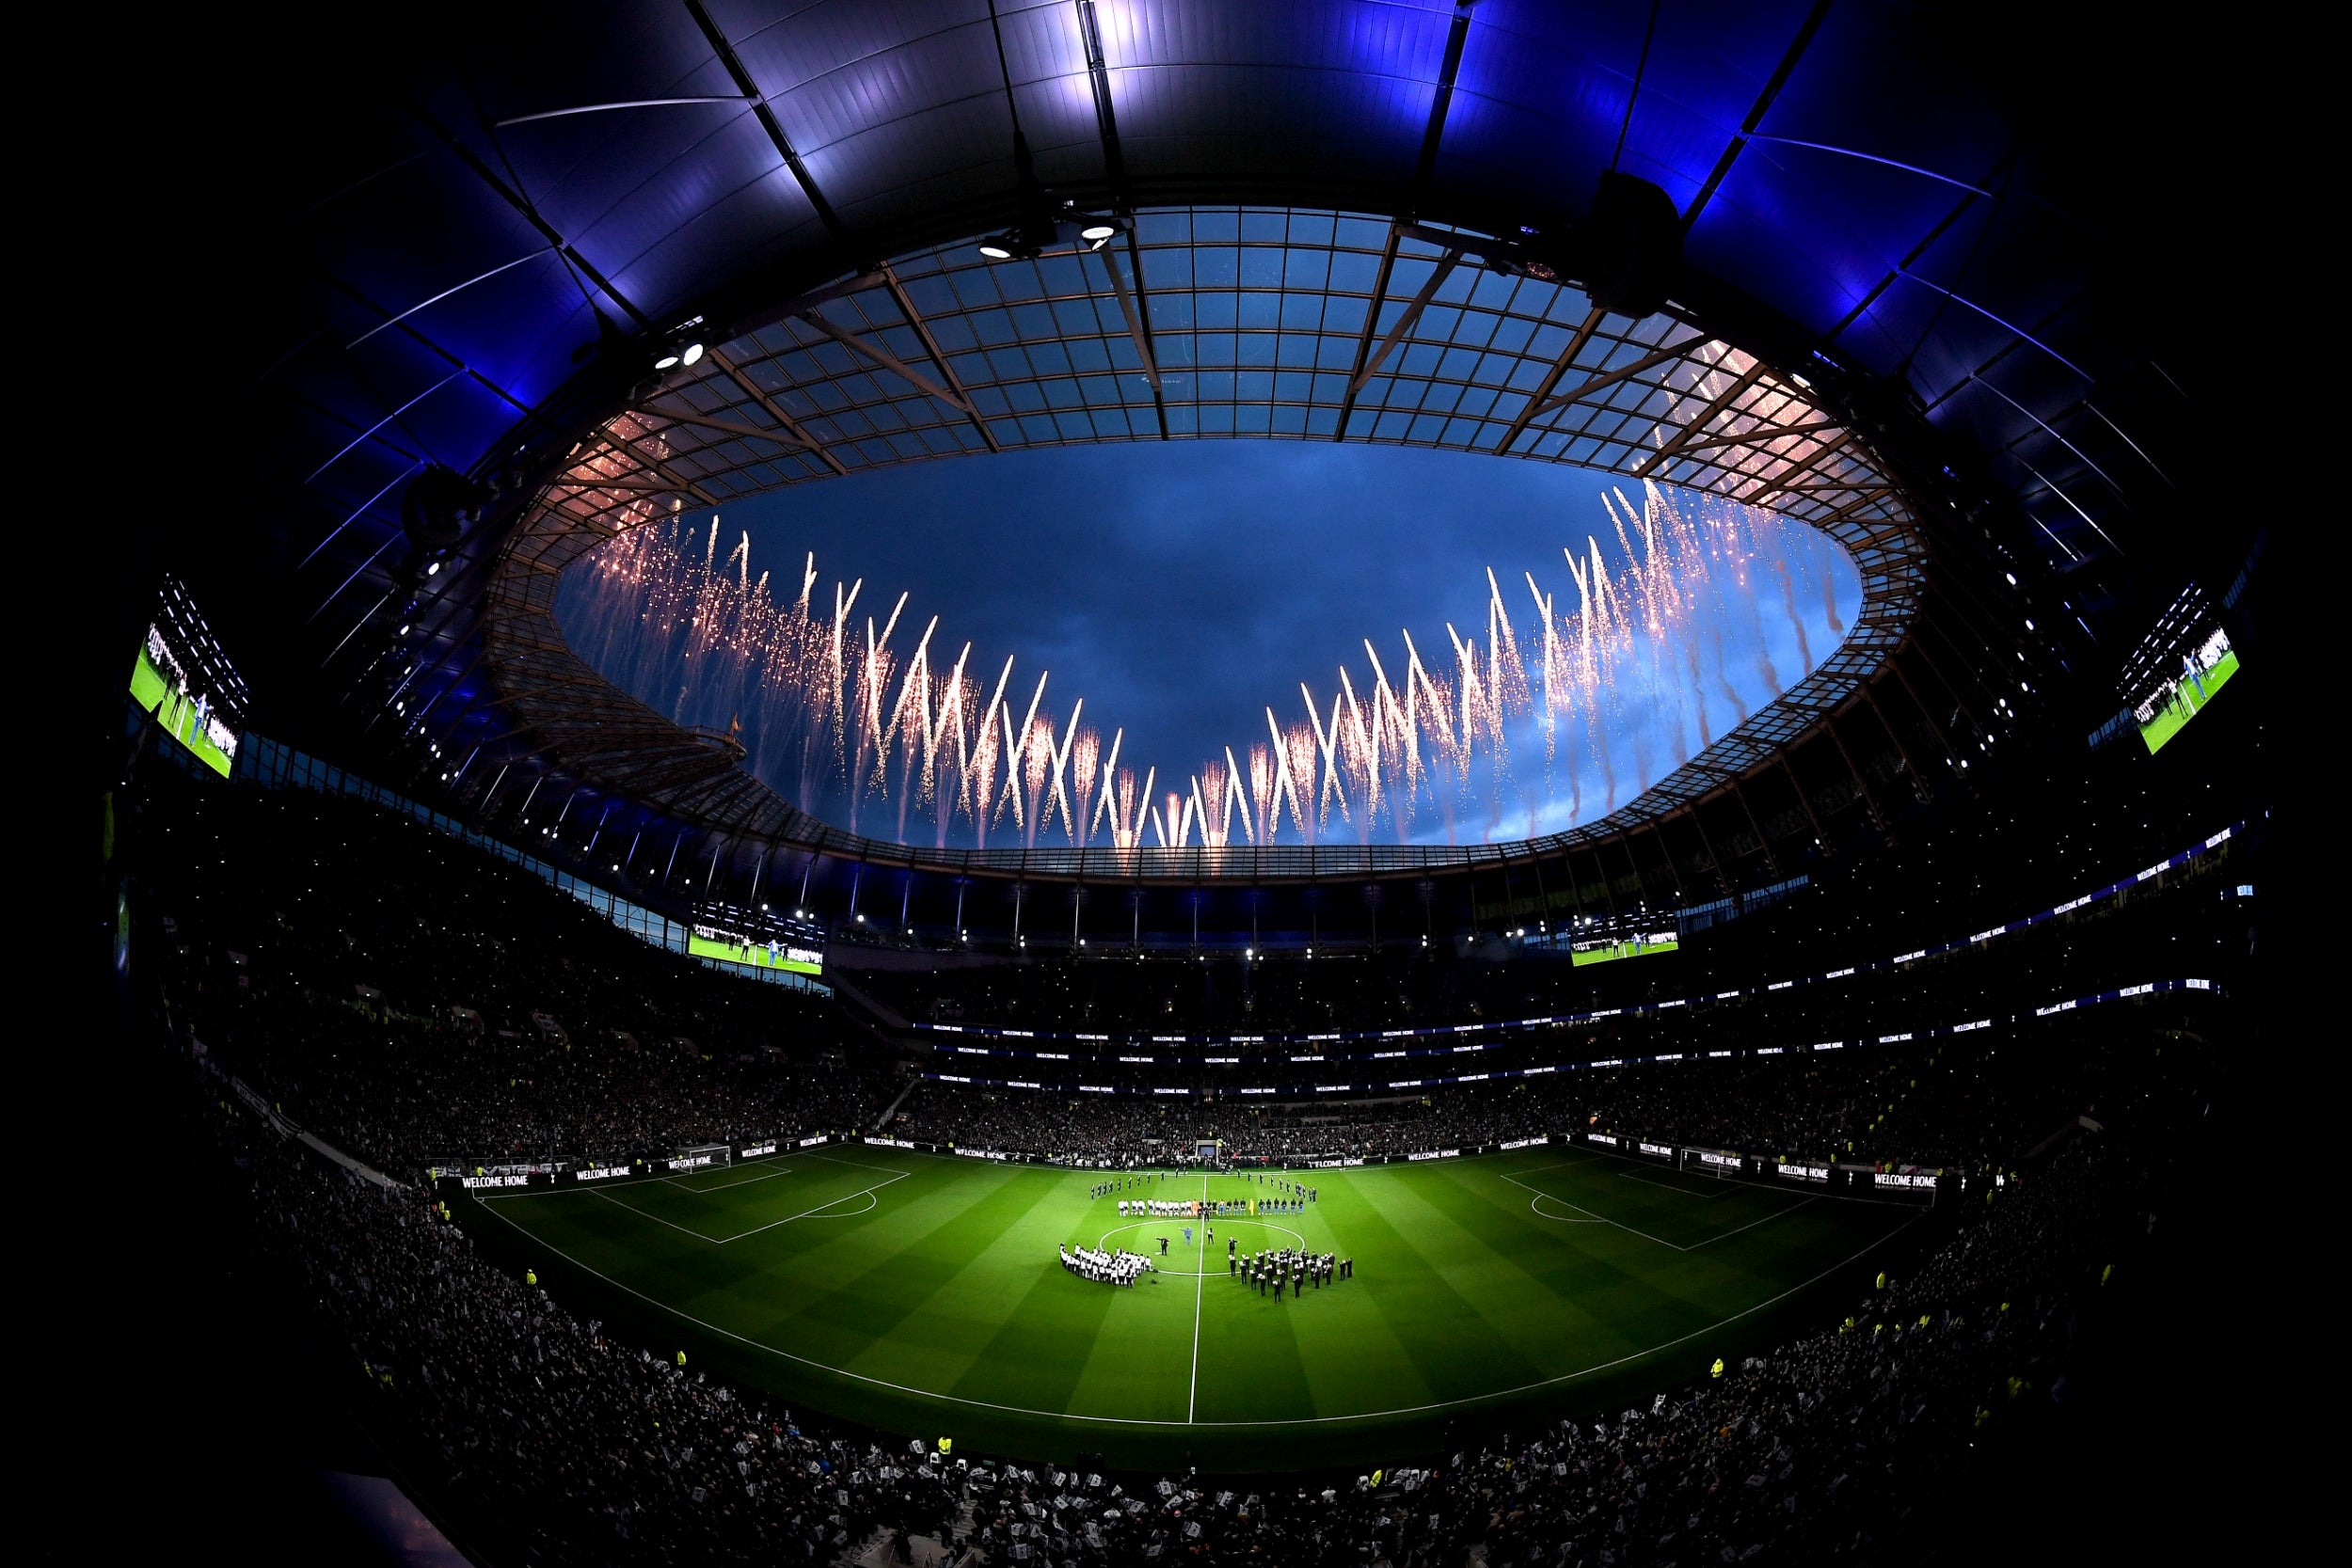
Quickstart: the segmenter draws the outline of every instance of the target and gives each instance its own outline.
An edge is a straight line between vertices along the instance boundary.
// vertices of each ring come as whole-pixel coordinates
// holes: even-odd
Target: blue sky
[[[1062,721],[1081,695],[1088,722],[1127,732],[1121,760],[1178,773],[1264,736],[1267,705],[1286,722],[1303,716],[1302,679],[1327,703],[1343,661],[1362,690],[1369,637],[1396,678],[1407,628],[1434,673],[1453,665],[1445,626],[1484,636],[1491,567],[1524,641],[1533,610],[1523,572],[1572,610],[1578,594],[1561,550],[1597,536],[1613,569],[1625,562],[1599,493],[1624,481],[1562,466],[1417,449],[1290,441],[1207,440],[1064,448],[914,465],[772,493],[722,511],[721,552],[749,531],[752,576],[767,569],[788,600],[811,549],[819,574],[815,598],[829,609],[834,579],[866,579],[857,616],[884,616],[901,590],[911,596],[894,646],[906,653],[935,613],[934,658],[943,669],[969,639],[973,668],[993,680],[1007,653],[1017,657],[1011,686],[1024,705],[1041,669],[1052,671],[1043,707]],[[1841,625],[1850,625],[1860,595],[1851,566],[1825,538],[1793,530],[1785,540],[1800,592],[1758,579],[1754,609],[1717,614],[1720,660],[1745,708],[1770,699],[1759,651],[1785,688],[1803,672],[1790,602],[1817,663],[1836,642],[1820,583],[1830,585]],[[1533,759],[1522,743],[1501,809],[1490,804],[1451,829],[1431,816],[1406,836],[1474,838],[1567,826],[1572,780]],[[687,721],[726,724],[737,697],[677,699],[677,670],[660,658],[605,656],[606,674]],[[1622,805],[1639,750],[1644,784],[1671,769],[1677,746],[1649,703],[1628,701],[1613,713]],[[585,652],[589,629],[622,610],[572,581],[564,594],[564,623]],[[1710,732],[1720,736],[1739,716],[1709,673]],[[1578,821],[1601,816],[1598,781],[1588,777]],[[892,831],[889,814],[866,808],[860,831]],[[745,728],[757,732],[762,712],[747,703]],[[812,802],[838,820],[840,802]],[[709,515],[688,514],[700,537]]]

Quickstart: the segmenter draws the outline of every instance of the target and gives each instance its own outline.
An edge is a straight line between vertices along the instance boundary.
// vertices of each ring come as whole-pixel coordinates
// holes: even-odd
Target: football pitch
[[[676,1177],[490,1196],[458,1217],[517,1269],[527,1263],[576,1315],[602,1315],[625,1341],[686,1351],[690,1372],[709,1367],[782,1402],[891,1431],[946,1435],[995,1452],[1142,1465],[1188,1461],[1228,1469],[1336,1462],[1437,1446],[1447,1433],[1622,1403],[1828,1321],[1834,1306],[1859,1293],[1927,1212],[1909,1205],[1693,1175],[1559,1144],[1501,1155],[1269,1176],[1168,1172],[1094,1197],[1106,1173],[937,1156],[853,1143]],[[1279,1299],[1229,1272],[1229,1255],[1297,1246],[1354,1259],[1354,1276]],[[1286,1182],[1318,1189],[1303,1209],[1251,1218],[1122,1218],[1119,1198],[1281,1201]],[[1133,1288],[1089,1282],[1060,1266],[1061,1244],[1145,1252],[1156,1267]]]

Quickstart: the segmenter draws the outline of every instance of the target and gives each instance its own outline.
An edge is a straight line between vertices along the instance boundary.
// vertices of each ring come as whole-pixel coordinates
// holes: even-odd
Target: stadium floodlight
[[[698,363],[705,355],[705,345],[699,341],[693,341],[685,345],[679,356],[679,360],[684,366],[691,367]]]
[[[1013,259],[1015,252],[1009,242],[1009,236],[999,236],[982,240],[977,248],[983,257],[992,261],[1002,261]]]
[[[656,371],[665,372],[678,367],[681,362],[681,355],[675,353],[669,353],[656,359],[655,364]]]
[[[441,568],[441,562],[436,560],[428,562],[425,568],[425,576],[430,577],[437,575]]]
[[[1108,223],[1098,222],[1082,228],[1080,231],[1080,237],[1089,242],[1099,243],[1109,239],[1119,232],[1118,225]]]

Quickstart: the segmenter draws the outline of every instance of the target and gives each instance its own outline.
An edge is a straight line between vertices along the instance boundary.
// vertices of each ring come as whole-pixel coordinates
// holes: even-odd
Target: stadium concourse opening
[[[196,529],[127,525],[103,690],[103,1082],[27,1101],[107,1117],[104,1285],[42,1374],[119,1378],[56,1400],[203,1437],[167,1467],[108,1438],[109,1478],[163,1520],[237,1518],[244,1560],[532,1563],[1624,1565],[2026,1560],[2235,1496],[2185,1432],[2229,1431],[2215,1166],[2251,1148],[2270,998],[2259,938],[2273,842],[2265,512],[2218,502],[2197,410],[2227,395],[2185,346],[2213,329],[2147,289],[2150,214],[2178,212],[2139,92],[2181,74],[2119,29],[2089,85],[2053,65],[2041,18],[1861,8],[1308,4],[1242,21],[1174,0],[786,7],[691,4],[455,23],[407,16],[348,71],[280,70],[243,19],[186,51],[191,149],[223,175],[180,247],[250,259],[189,309],[187,353],[252,369],[227,445],[157,481],[238,499]],[[184,1350],[156,1353],[155,1279],[180,1302]]]

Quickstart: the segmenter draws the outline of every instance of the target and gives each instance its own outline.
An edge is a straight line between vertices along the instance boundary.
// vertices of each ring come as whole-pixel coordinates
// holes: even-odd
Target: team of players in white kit
[[[1120,1217],[1201,1219],[1203,1249],[1214,1238],[1214,1218],[1256,1213],[1301,1212],[1320,1195],[1315,1188],[1263,1175],[1254,1179],[1274,1188],[1282,1196],[1255,1199],[1182,1199],[1119,1197],[1118,1207]],[[1278,1296],[1287,1285],[1298,1295],[1311,1280],[1319,1290],[1324,1283],[1352,1276],[1354,1259],[1294,1249],[1241,1255],[1235,1239],[1228,1238],[1229,1274],[1266,1293],[1269,1285]],[[1063,1244],[1058,1249],[1063,1268],[1090,1281],[1132,1287],[1143,1274],[1156,1271],[1151,1257],[1120,1248],[1107,1250]],[[1166,1178],[1154,1174],[1122,1177],[1096,1184],[1089,1196],[1098,1198],[1155,1184]],[[1170,1243],[1166,1236],[1158,1238],[1158,1252],[1164,1258]],[[1192,1227],[1181,1227],[1185,1244],[1192,1244]]]

